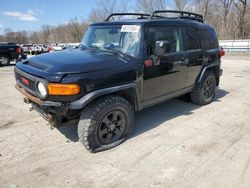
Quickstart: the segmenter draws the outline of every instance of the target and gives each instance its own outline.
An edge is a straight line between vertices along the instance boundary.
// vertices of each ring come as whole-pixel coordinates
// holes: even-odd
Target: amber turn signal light
[[[48,91],[49,95],[75,95],[80,93],[80,86],[76,84],[61,84],[53,83],[49,83],[48,86]]]

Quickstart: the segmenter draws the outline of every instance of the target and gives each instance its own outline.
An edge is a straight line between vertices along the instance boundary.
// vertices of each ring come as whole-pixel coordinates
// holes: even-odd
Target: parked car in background
[[[24,44],[20,47],[22,47],[24,53],[30,54],[34,55],[32,54],[35,54],[39,52],[39,48],[35,47],[37,46],[33,44]]]
[[[3,66],[9,65],[11,61],[15,60],[17,61],[21,61],[21,59],[26,59],[26,57],[23,53],[23,52],[22,48],[18,45],[14,43],[0,43],[0,65]]]
[[[62,44],[52,44],[52,47],[53,51],[59,51],[63,50],[64,45]]]
[[[47,45],[43,44],[39,44],[37,45],[40,49],[40,53],[50,52],[49,51],[49,49]]]
[[[49,52],[49,49],[47,45],[43,44],[25,44],[21,45],[21,47],[22,48],[24,53],[30,54],[34,55],[32,54],[39,54],[47,52]]]
[[[79,47],[80,43],[69,43],[65,44],[63,49],[75,49]]]
[[[22,47],[23,53],[28,54],[30,50],[30,47],[33,45],[31,44],[24,44],[20,45],[21,49]]]

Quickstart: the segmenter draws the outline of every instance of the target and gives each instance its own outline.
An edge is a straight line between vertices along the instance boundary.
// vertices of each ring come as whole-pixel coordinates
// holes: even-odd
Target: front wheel
[[[1,66],[5,66],[10,64],[10,58],[8,56],[4,55],[0,55],[0,64]]]
[[[129,102],[123,98],[118,96],[108,96],[96,101],[86,107],[82,112],[78,126],[78,134],[80,142],[84,145],[87,150],[91,152],[96,152],[106,150],[114,147],[118,145],[124,141],[131,133],[134,127],[134,112]]]
[[[208,104],[212,102],[215,95],[216,85],[216,78],[214,73],[210,71],[207,71],[203,77],[200,83],[198,83],[190,94],[192,102],[199,105],[204,105]]]

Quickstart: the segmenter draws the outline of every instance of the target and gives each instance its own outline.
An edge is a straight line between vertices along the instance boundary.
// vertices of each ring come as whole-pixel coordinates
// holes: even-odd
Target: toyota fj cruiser
[[[157,10],[151,14],[125,13],[119,13],[110,15],[105,22],[90,25],[78,49],[73,49],[36,56],[23,61],[15,66],[16,87],[25,97],[25,102],[31,104],[33,109],[37,111],[54,126],[60,126],[62,122],[78,119],[78,133],[80,142],[91,152],[95,152],[111,148],[123,142],[132,132],[134,125],[134,112],[138,111],[171,98],[187,94],[196,105],[205,105],[211,103],[215,95],[216,86],[218,86],[222,71],[220,67],[221,61],[221,53],[216,34],[213,28],[203,23],[203,17],[198,14],[180,11]],[[137,19],[131,19],[111,21],[115,16],[132,15]]]

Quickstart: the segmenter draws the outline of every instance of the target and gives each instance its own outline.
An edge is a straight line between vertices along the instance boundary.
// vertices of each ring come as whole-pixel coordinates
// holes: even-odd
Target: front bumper
[[[28,93],[27,91],[17,84],[16,83],[15,88],[25,96],[24,101],[24,102],[29,104],[31,103],[33,108],[37,111],[44,116],[47,114],[51,114],[54,116],[63,116],[68,114],[69,110],[69,104],[67,103],[57,102],[49,101],[45,101]]]

